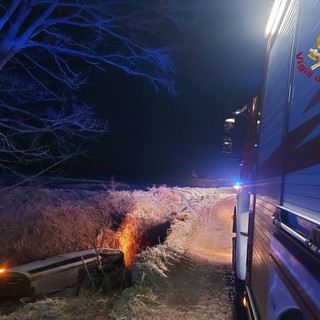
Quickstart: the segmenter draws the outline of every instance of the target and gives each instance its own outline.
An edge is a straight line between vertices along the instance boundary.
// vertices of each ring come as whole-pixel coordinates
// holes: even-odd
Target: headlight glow
[[[234,184],[234,188],[237,190],[240,190],[241,188],[241,182],[237,182]]]

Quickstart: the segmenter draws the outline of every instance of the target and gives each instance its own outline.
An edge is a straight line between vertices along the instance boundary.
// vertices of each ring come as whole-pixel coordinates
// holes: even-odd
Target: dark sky
[[[84,89],[82,93],[83,97],[97,106],[99,116],[108,120],[111,132],[99,139],[99,143],[91,146],[89,151],[90,159],[78,159],[72,163],[73,172],[89,177],[107,178],[111,175],[123,177],[127,175],[178,175],[180,171],[188,175],[193,169],[204,177],[223,177],[232,178],[237,176],[239,168],[237,160],[228,159],[222,152],[223,124],[225,118],[230,116],[233,111],[247,103],[259,91],[265,60],[265,47],[264,30],[271,5],[269,0],[211,0],[204,11],[199,12],[195,19],[179,38],[181,49],[175,56],[176,68],[176,87],[179,92],[178,96],[170,96],[164,89],[158,94],[147,80],[131,76],[110,68],[106,73],[95,72],[90,79],[91,85]],[[240,136],[235,141],[235,149],[231,157],[239,157],[241,145]]]

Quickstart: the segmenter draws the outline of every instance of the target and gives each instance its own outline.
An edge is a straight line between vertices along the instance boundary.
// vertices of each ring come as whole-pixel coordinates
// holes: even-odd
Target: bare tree
[[[92,66],[105,71],[108,65],[118,68],[132,75],[147,78],[158,91],[161,86],[166,88],[171,94],[175,94],[173,82],[174,66],[171,54],[172,49],[168,45],[168,34],[182,25],[185,11],[187,7],[183,0],[34,0],[1,0],[0,5],[0,105],[0,165],[3,169],[16,172],[19,164],[34,164],[46,161],[53,166],[71,156],[81,152],[83,143],[108,130],[106,124],[94,118],[92,106],[78,101],[77,92],[86,81]]]

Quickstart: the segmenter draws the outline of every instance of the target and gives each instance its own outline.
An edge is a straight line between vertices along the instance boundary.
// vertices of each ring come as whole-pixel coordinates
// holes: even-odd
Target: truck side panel
[[[268,67],[262,99],[262,105],[257,167],[255,181],[256,188],[251,223],[252,228],[249,232],[249,246],[247,282],[249,297],[254,307],[254,318],[273,320],[283,319],[284,315],[294,314],[297,319],[318,319],[320,308],[319,296],[320,280],[319,272],[320,262],[320,99],[320,0],[289,0],[280,2],[287,4],[277,32],[269,37]]]
[[[297,43],[295,54],[294,76],[292,86],[292,102],[290,107],[290,111],[288,127],[288,135],[286,139],[286,153],[283,201],[283,206],[301,213],[307,218],[319,221],[320,215],[320,124],[319,103],[320,105],[320,82],[315,80],[320,80],[320,67],[316,68],[312,71],[312,66],[318,63],[318,58],[314,56],[315,60],[311,58],[313,56],[311,50],[320,49],[317,45],[317,40],[320,35],[319,9],[320,3],[316,0],[308,0],[307,4],[305,0],[301,8],[299,28],[297,39]]]
[[[269,255],[270,241],[275,227],[272,223],[271,218],[275,208],[274,204],[273,204],[266,199],[257,198],[256,201],[255,213],[253,246],[251,271],[250,278],[250,286],[256,307],[259,312],[261,319],[266,319],[268,301],[269,273],[270,257]]]
[[[292,75],[287,71],[292,69],[292,56],[297,19],[298,1],[294,0],[291,2],[275,40],[270,49],[267,76],[264,91],[264,96],[262,106],[262,113],[260,135],[258,150],[258,163],[256,181],[256,202],[255,206],[253,235],[252,258],[250,274],[248,281],[254,302],[260,318],[264,320],[268,318],[270,265],[271,265],[270,250],[271,239],[276,229],[272,222],[272,216],[276,209],[276,205],[280,203],[282,187],[282,169],[284,153],[280,152],[275,155],[275,151],[279,149],[286,131],[286,116],[288,112],[288,100],[290,89],[289,83]]]

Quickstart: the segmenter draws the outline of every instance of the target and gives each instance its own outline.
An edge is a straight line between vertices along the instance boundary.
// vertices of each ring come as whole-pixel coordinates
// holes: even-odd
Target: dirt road
[[[187,251],[181,260],[172,269],[168,276],[168,286],[163,296],[163,301],[158,307],[153,310],[153,319],[170,319],[174,320],[185,319],[191,320],[200,319],[215,319],[219,320],[238,319],[235,313],[234,299],[235,293],[232,285],[233,279],[231,264],[231,215],[234,202],[234,196],[217,204],[211,209],[207,211],[204,218],[199,223],[189,237],[187,245]]]

